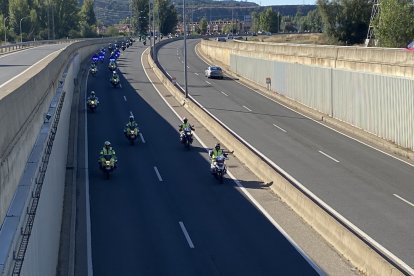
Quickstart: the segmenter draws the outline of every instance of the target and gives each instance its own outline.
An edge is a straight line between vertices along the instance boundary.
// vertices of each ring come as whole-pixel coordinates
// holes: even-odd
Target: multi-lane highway
[[[222,80],[211,80],[204,77],[204,71],[207,66],[195,52],[194,47],[198,41],[190,40],[188,46],[188,81],[189,93],[199,102],[228,126],[324,201],[362,230],[412,267],[414,266],[414,187],[413,183],[414,175],[413,165],[388,155],[363,144],[296,113],[257,93],[229,78]],[[175,77],[183,87],[183,61],[182,40],[162,47],[158,55],[161,64],[170,75]]]
[[[0,56],[0,88],[7,82],[18,76],[23,72],[49,55],[66,47],[70,44],[68,43],[45,45],[27,49]]]
[[[134,46],[123,53],[119,61],[122,88],[112,88],[109,82],[110,73],[105,64],[99,65],[99,71],[96,77],[88,77],[87,92],[94,90],[99,98],[100,102],[96,113],[87,113],[87,137],[88,179],[90,206],[92,261],[94,275],[309,275],[318,274],[315,269],[263,215],[260,211],[239,192],[232,181],[226,180],[225,185],[219,185],[209,172],[209,161],[205,149],[196,141],[189,152],[179,144],[177,126],[181,123],[177,117],[161,99],[144,73],[139,59],[144,48]],[[119,166],[109,180],[105,179],[97,164],[99,152],[105,140],[110,140],[117,154]],[[137,144],[131,146],[123,134],[123,129],[131,113],[135,116],[142,135]]]

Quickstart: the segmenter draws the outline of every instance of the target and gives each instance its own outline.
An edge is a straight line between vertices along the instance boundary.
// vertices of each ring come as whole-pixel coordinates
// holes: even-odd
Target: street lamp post
[[[185,90],[185,98],[188,98],[188,91],[187,74],[187,49],[186,40],[187,34],[186,15],[186,4],[185,0],[183,0],[183,18],[184,36],[184,72]]]
[[[21,44],[22,42],[22,26],[21,26],[23,18],[24,19],[29,17],[27,16],[20,19],[20,30]]]
[[[6,21],[9,17],[8,16],[4,18],[4,42],[7,43],[7,38],[6,31],[7,33],[6,25]]]

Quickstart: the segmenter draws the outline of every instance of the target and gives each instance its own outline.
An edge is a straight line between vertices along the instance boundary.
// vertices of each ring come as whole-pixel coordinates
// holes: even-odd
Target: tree
[[[79,23],[80,19],[79,12],[79,8],[76,0],[55,0],[54,6],[52,6],[54,18],[55,32],[56,38],[62,38],[68,36],[72,37],[78,33],[80,28]]]
[[[91,37],[96,36],[96,24],[97,22],[93,8],[93,0],[84,0],[81,10],[79,14],[80,20],[80,35],[83,37]]]
[[[91,25],[96,25],[97,22],[96,17],[94,11],[93,4],[94,6],[93,0],[84,0],[80,13],[80,15],[81,21],[85,21],[87,25],[93,26]]]
[[[178,22],[178,18],[176,10],[173,4],[172,3],[171,5],[169,0],[158,0],[159,21],[160,31],[163,35],[166,35],[170,33],[174,32]]]
[[[350,44],[361,43],[365,39],[368,28],[372,6],[372,0],[334,0],[331,2],[328,0],[318,0],[317,2],[319,11],[321,16],[324,28],[324,32],[332,39],[343,43]]]
[[[133,0],[132,3],[133,20],[132,21],[135,28],[135,32],[140,34],[140,35],[149,33],[148,32],[149,20],[148,14],[149,16],[149,4],[148,0]]]
[[[206,34],[207,32],[208,23],[206,17],[204,17],[200,20],[199,25],[199,26],[201,34]]]
[[[252,12],[251,15],[252,24],[251,29],[252,32],[257,33],[260,29],[260,14],[256,12]]]
[[[381,0],[381,8],[380,15],[376,19],[374,23],[374,30],[375,38],[378,39],[379,45],[383,47],[405,47],[413,38],[414,28],[413,7],[411,1],[407,0]]]
[[[14,33],[19,34],[20,32],[20,21],[23,17],[24,18],[22,24],[22,29],[27,30],[30,26],[31,25],[27,23],[29,18],[27,18],[30,13],[30,9],[27,0],[10,0],[9,5],[9,23],[10,29],[13,29]]]

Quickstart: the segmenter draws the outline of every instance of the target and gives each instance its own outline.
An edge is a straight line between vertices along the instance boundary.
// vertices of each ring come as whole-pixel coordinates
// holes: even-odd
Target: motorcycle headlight
[[[108,166],[110,165],[110,161],[105,161],[105,165]]]

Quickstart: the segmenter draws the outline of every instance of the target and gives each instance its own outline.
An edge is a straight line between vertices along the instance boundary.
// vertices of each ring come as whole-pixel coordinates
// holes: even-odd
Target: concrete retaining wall
[[[1,182],[0,193],[1,210],[0,245],[0,275],[9,275],[10,271],[15,265],[17,260],[13,258],[13,252],[17,252],[23,237],[20,228],[26,229],[28,215],[26,209],[32,205],[34,199],[38,180],[43,178],[43,183],[24,260],[20,275],[55,275],[57,265],[62,214],[63,196],[65,180],[70,112],[74,87],[74,80],[77,75],[81,60],[87,58],[102,45],[113,41],[113,39],[101,39],[80,42],[71,45],[59,53],[44,61],[43,65],[28,71],[19,82],[7,87],[0,95],[0,126],[4,129],[10,129],[9,135],[0,132],[1,165],[2,173],[0,177]],[[52,147],[47,144],[45,137],[51,135],[50,128],[45,128],[44,114],[56,107],[56,91],[66,91]],[[39,177],[45,158],[45,150],[48,146],[51,149],[47,164],[47,169],[44,173],[44,178]],[[3,216],[7,210],[7,217]]]

